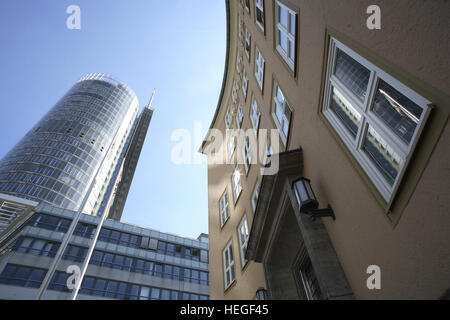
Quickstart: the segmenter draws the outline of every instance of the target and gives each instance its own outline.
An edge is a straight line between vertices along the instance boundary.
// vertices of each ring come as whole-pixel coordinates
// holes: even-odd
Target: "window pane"
[[[103,296],[106,284],[106,280],[101,279],[97,279],[95,285],[93,293],[93,295]]]
[[[129,299],[132,300],[136,300],[138,299],[139,287],[138,285],[131,285],[130,288],[129,295]]]
[[[117,244],[119,240],[120,234],[120,232],[112,230],[110,236],[109,242]]]
[[[30,287],[39,288],[44,277],[46,272],[43,270],[37,269],[33,269],[35,270],[32,270],[31,274],[27,283],[27,286]]]
[[[29,238],[24,238],[20,245],[19,244],[19,248],[16,250],[19,252],[26,252],[30,245],[33,239]]]
[[[295,35],[295,15],[292,13],[290,13],[290,33],[293,35]]]
[[[90,294],[90,289],[92,289],[94,285],[94,278],[86,277],[83,280],[81,287],[80,294]]]
[[[281,107],[279,103],[276,103],[275,112],[277,118],[279,123],[281,124],[282,122],[282,112]]]
[[[117,290],[118,284],[117,282],[113,281],[109,281],[106,290],[106,297],[114,298]]]
[[[121,269],[123,264],[124,257],[119,255],[116,255],[114,259],[114,263],[113,268],[116,269]]]
[[[351,104],[342,95],[336,88],[333,88],[333,93],[331,99],[330,108],[335,114],[339,119],[351,135],[355,138],[357,134],[359,125],[360,124],[361,116]]]
[[[116,298],[121,300],[125,299],[125,297],[127,286],[125,283],[119,283],[118,287],[117,294]]]
[[[398,155],[376,131],[375,131],[370,125],[362,147],[371,160],[375,165],[377,169],[381,172],[383,176],[390,185],[394,185],[393,184],[398,174],[400,165],[400,158]]]
[[[173,279],[175,280],[179,280],[180,278],[180,273],[181,269],[178,267],[173,267]]]
[[[140,296],[140,300],[148,300],[150,292],[150,288],[146,287],[141,287]]]
[[[288,28],[288,13],[286,8],[281,6],[279,6],[280,10],[280,17],[279,17],[281,25],[282,25],[286,28]]]
[[[156,288],[152,288],[151,295],[151,299],[159,299],[160,289]]]
[[[281,48],[282,46],[283,51],[288,52],[288,41],[287,37],[285,33],[279,30],[280,44]]]
[[[423,109],[413,102],[381,79],[380,78],[372,109],[377,116],[382,119],[389,128],[408,145],[411,141],[412,137],[419,122],[422,114]]]
[[[170,291],[165,289],[164,288],[161,292],[161,300],[170,300]]]
[[[370,71],[348,55],[341,50],[337,48],[336,59],[335,74],[337,78],[341,80],[347,88],[351,90],[361,101],[364,101],[370,76]]]
[[[103,262],[103,266],[108,267],[112,267],[114,256],[114,255],[109,253],[105,253]]]
[[[120,239],[120,244],[125,245],[127,245],[128,244],[130,239],[130,235],[126,233],[122,233]]]
[[[96,265],[100,265],[103,257],[103,253],[95,250],[91,258],[90,263]]]
[[[293,41],[291,40],[289,40],[289,58],[294,61],[295,59],[295,45]]]
[[[39,254],[40,252],[43,248],[45,244],[45,241],[41,240],[36,240],[33,242],[32,249],[31,248],[30,252],[35,254]]]

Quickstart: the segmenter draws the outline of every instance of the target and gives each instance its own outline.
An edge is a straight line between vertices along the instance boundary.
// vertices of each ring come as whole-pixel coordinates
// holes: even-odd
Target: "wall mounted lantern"
[[[310,184],[310,180],[305,178],[301,178],[293,183],[293,187],[294,193],[296,197],[300,212],[309,215],[314,220],[320,217],[332,217],[335,221],[335,215],[330,205],[325,209],[318,209],[319,204],[315,196]]]

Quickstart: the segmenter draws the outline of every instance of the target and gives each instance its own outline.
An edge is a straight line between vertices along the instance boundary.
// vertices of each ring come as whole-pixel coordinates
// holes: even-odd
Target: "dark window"
[[[124,257],[120,255],[116,255],[114,259],[114,261],[113,268],[116,269],[122,269],[124,260]]]
[[[133,259],[129,257],[125,257],[123,264],[123,270],[127,271],[131,271],[132,263],[133,263]]]
[[[195,270],[191,270],[191,282],[193,283],[197,283],[198,285],[199,281],[199,271]]]
[[[104,295],[105,291],[106,284],[106,280],[100,279],[96,279],[95,286],[93,291],[93,295],[102,296]]]
[[[154,262],[146,261],[145,263],[144,272],[145,274],[152,275],[153,271],[154,264],[152,263]]]
[[[181,268],[179,267],[175,267],[174,265],[173,270],[173,279],[176,280],[180,280],[180,278]]]
[[[84,277],[79,294],[86,294],[90,295],[92,291],[93,286],[94,288],[95,279],[91,277]]]
[[[116,294],[118,286],[118,282],[114,281],[108,281],[108,284],[106,290],[106,297],[114,298]]]
[[[21,286],[39,288],[47,271],[47,270],[36,268],[12,265],[8,264],[4,269],[0,276],[0,283],[5,284]]]
[[[132,285],[130,286],[129,299],[132,300],[137,300],[139,295],[139,286],[137,285]]]
[[[158,277],[162,277],[163,269],[163,265],[161,264],[155,264],[155,270],[154,275]]]
[[[170,291],[165,289],[161,290],[161,300],[170,300]]]
[[[124,245],[128,245],[130,241],[130,235],[126,233],[122,233],[120,237],[120,244]]]
[[[103,262],[102,266],[109,267],[111,268],[113,264],[114,256],[113,254],[109,253],[105,253],[104,256]]]
[[[112,230],[110,235],[109,242],[112,243],[117,244],[119,243],[120,233],[120,232],[113,230]]]
[[[164,268],[164,278],[168,278],[170,279],[172,278],[173,268],[171,265],[165,265]]]
[[[118,287],[117,294],[116,298],[121,300],[125,299],[126,296],[127,286],[125,283],[119,283]]]
[[[300,276],[303,286],[304,291],[308,300],[321,300],[321,292],[319,284],[315,273],[310,258],[306,257],[300,268]]]
[[[102,260],[103,256],[103,252],[95,250],[94,251],[91,258],[90,263],[90,264],[97,265],[101,265]]]

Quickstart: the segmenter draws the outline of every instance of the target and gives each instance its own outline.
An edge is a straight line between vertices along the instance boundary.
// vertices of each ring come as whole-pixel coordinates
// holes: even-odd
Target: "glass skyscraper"
[[[83,209],[84,213],[96,215],[113,176],[116,167],[135,125],[138,111],[138,100],[133,91],[122,82],[106,74],[94,73],[82,77],[0,162],[0,193],[6,194],[40,202],[75,211],[79,208],[97,170],[101,166],[98,177],[86,204]]]

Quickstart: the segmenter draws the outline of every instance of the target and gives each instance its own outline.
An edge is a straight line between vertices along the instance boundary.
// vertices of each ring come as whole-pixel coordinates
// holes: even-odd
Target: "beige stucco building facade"
[[[200,151],[208,155],[208,192],[210,264],[210,299],[254,299],[258,289],[265,288],[266,297],[273,299],[438,299],[450,288],[450,254],[450,131],[447,124],[450,107],[450,3],[443,0],[428,1],[384,0],[376,1],[381,19],[377,21],[377,11],[367,11],[373,0],[264,0],[227,1],[227,57],[222,91],[211,128],[220,130],[225,138],[219,145],[216,130],[210,130]],[[321,209],[330,204],[337,219],[326,217],[314,220],[299,211],[298,199],[292,186],[301,177],[309,178]],[[272,160],[276,156],[279,169],[275,174],[260,174],[267,143],[257,150],[250,142],[230,142],[226,130],[251,128],[257,142],[266,134],[272,147]],[[379,266],[381,288],[368,289],[367,281],[372,274],[368,266]],[[223,152],[225,161],[240,156],[241,163],[223,164],[213,160],[212,153]],[[259,129],[278,129],[277,140]],[[367,19],[372,23],[380,22],[381,29],[369,29]]]

